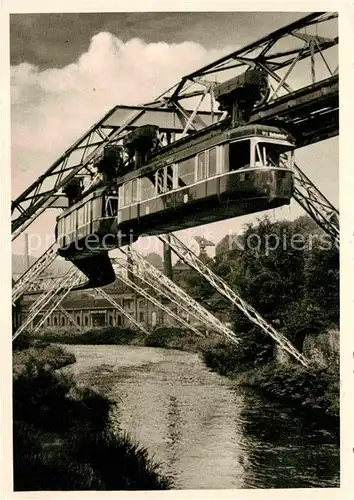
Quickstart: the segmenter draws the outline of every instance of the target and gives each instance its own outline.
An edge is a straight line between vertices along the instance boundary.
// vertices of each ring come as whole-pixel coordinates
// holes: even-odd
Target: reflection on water
[[[323,431],[309,429],[297,418],[251,392],[233,386],[231,381],[207,370],[197,355],[178,351],[128,346],[69,346],[77,358],[77,363],[71,368],[78,380],[104,393],[116,402],[111,415],[111,424],[114,431],[124,430],[146,447],[156,460],[161,463],[163,472],[173,478],[175,487],[180,489],[211,488],[246,488],[333,487],[339,486],[339,449],[333,436]]]

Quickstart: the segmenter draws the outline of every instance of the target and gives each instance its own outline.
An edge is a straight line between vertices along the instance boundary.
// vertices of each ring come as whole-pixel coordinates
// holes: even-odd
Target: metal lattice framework
[[[35,281],[44,271],[57,257],[57,245],[53,244],[48,248],[40,258],[36,260],[32,266],[17,280],[13,287],[12,292],[12,302],[15,303],[20,297]]]
[[[339,212],[330,202],[318,189],[298,166],[294,163],[295,178],[294,193],[293,195],[296,200],[312,219],[314,219],[321,228],[330,235],[339,247],[340,239],[339,216]]]
[[[125,274],[125,268],[119,264],[117,262],[114,267],[117,274],[117,278],[125,284],[131,288],[137,293],[148,300],[153,304],[159,308],[169,316],[173,318],[184,327],[192,332],[198,336],[203,336],[203,334],[196,328],[179,315],[169,307],[153,296],[149,292],[145,290],[136,283],[128,278]]]
[[[102,296],[105,299],[117,310],[128,319],[128,321],[145,334],[147,335],[149,332],[137,321],[136,321],[134,317],[115,301],[112,297],[103,290],[99,288],[95,290],[97,294]]]
[[[232,304],[240,309],[243,313],[252,323],[261,328],[263,332],[270,336],[280,347],[286,351],[304,366],[307,366],[308,361],[291,343],[285,336],[276,330],[273,326],[266,322],[262,316],[250,305],[241,298],[222,278],[218,276],[203,263],[190,249],[173,234],[170,233],[168,238],[164,235],[158,237],[161,241],[166,242],[181,260],[194,269],[211,284],[213,288],[229,300]]]
[[[238,344],[240,341],[236,334],[221,321],[183,290],[151,264],[131,246],[126,249],[120,249],[125,255],[129,255],[132,265],[127,262],[120,264],[130,270],[133,274],[146,283],[159,294],[163,295],[170,301],[180,307],[193,316],[208,328],[212,328],[216,332],[230,339],[233,343]]]
[[[43,315],[41,319],[35,327],[37,329],[41,327],[46,320],[59,305],[72,288],[82,283],[85,279],[80,271],[75,267],[69,269],[65,275],[50,282],[50,286],[45,290],[31,306],[25,320],[17,330],[13,336],[13,341],[28,327],[38,314],[40,314],[50,302],[50,305]]]
[[[30,284],[26,280],[27,288],[22,287],[24,291],[41,294],[35,303],[30,308],[27,318],[16,333],[14,339],[25,329],[29,326],[38,315],[41,314],[44,308],[49,305],[42,316],[40,320],[32,329],[33,332],[38,331],[53,312],[54,310],[59,309],[69,320],[77,330],[82,330],[72,316],[61,306],[61,302],[74,287],[82,283],[84,279],[81,275],[78,280],[76,270],[71,268],[63,277],[47,277],[42,279],[38,279]],[[156,298],[152,296],[149,292],[127,278],[124,273],[126,268],[120,263],[116,263],[115,270],[119,279],[141,296],[144,297],[167,314],[172,317],[183,326],[197,335],[202,337],[202,333],[196,328],[177,314],[169,307]],[[127,318],[129,322],[142,331],[145,335],[149,332],[139,323],[135,320],[133,316],[126,311],[111,296],[101,289],[96,289],[96,292],[108,301],[117,310]],[[176,304],[176,300],[170,300]]]
[[[93,163],[108,143],[122,143],[124,136],[131,130],[147,123],[158,125],[161,131],[172,133],[173,140],[212,125],[226,117],[216,109],[214,90],[216,84],[245,71],[249,68],[259,68],[267,73],[271,89],[266,101],[252,110],[250,123],[277,124],[286,128],[293,134],[299,147],[337,135],[339,130],[338,119],[339,101],[337,44],[337,13],[313,13],[258,40],[184,77],[175,85],[152,102],[141,106],[116,106],[77,141],[44,173],[12,203],[12,234],[14,239],[19,235],[48,208],[66,207],[62,190],[74,176],[88,176],[92,185],[98,177]],[[259,326],[286,350],[305,366],[306,360],[287,340],[261,317],[252,307],[247,304],[220,278],[213,273],[188,249],[173,235],[171,242],[166,241],[183,261],[205,277],[212,286],[240,308],[251,321]],[[320,226],[338,241],[339,227],[339,213],[300,169],[295,165],[295,199]],[[15,285],[13,298],[17,299],[53,260],[54,247],[50,248]],[[35,304],[42,309],[55,295],[60,296],[75,279],[66,282],[63,276],[56,290],[50,284]],[[22,330],[29,324],[27,317]],[[307,66],[307,78],[303,70]]]
[[[65,206],[62,190],[75,175],[89,175],[91,180],[96,174],[93,164],[105,145],[121,141],[128,131],[147,123],[158,125],[162,132],[172,132],[176,138],[208,126],[225,117],[215,109],[214,88],[216,83],[243,72],[249,68],[259,68],[267,73],[270,81],[271,91],[266,102],[252,111],[250,123],[279,123],[289,128],[300,147],[338,134],[338,104],[337,13],[313,13],[258,40],[184,77],[175,85],[152,102],[141,106],[116,106],[77,141],[42,175],[12,203],[12,233],[14,239],[48,208]],[[305,62],[308,70],[306,79],[298,77],[305,71]],[[317,203],[317,199],[309,197],[311,205]]]

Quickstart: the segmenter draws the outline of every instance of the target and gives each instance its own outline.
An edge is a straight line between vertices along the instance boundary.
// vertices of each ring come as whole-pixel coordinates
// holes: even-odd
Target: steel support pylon
[[[339,216],[339,212],[296,164],[294,164],[295,180],[294,193],[293,197],[313,220],[328,234],[330,235],[339,247],[340,239]]]
[[[99,288],[95,289],[95,290],[98,295],[100,295],[110,303],[117,310],[128,319],[129,323],[130,322],[141,331],[145,334],[147,335],[149,332],[137,321],[136,321],[134,317],[126,311],[108,294],[103,290]]]
[[[120,249],[124,254],[129,255],[133,265],[130,270],[138,277],[144,281],[158,293],[162,294],[171,301],[175,303],[197,319],[208,328],[211,328],[220,334],[227,337],[237,345],[240,341],[236,334],[221,321],[178,286],[171,280],[152,265],[131,246],[126,249]]]
[[[76,268],[70,268],[64,276],[52,281],[50,285],[39,297],[32,305],[29,310],[29,313],[27,317],[14,334],[12,339],[15,340],[30,324],[43,309],[46,305],[52,301],[51,305],[34,329],[37,330],[58,306],[73,287],[78,285],[85,279],[80,271]]]
[[[308,361],[291,343],[285,336],[276,330],[273,326],[266,322],[260,314],[250,305],[246,302],[234,291],[230,287],[222,278],[218,276],[203,263],[186,245],[177,238],[174,234],[170,233],[168,238],[164,235],[158,237],[161,241],[166,242],[182,261],[194,269],[212,285],[214,289],[228,299],[231,303],[239,308],[252,323],[261,328],[263,332],[267,334],[282,348],[286,351],[304,366],[307,366]]]
[[[43,272],[57,257],[57,246],[55,243],[46,250],[42,256],[38,258],[32,266],[17,280],[12,289],[12,303],[15,303],[28,288]]]
[[[176,313],[172,309],[166,305],[162,303],[148,292],[139,286],[124,275],[125,268],[118,264],[115,264],[114,268],[117,274],[117,278],[130,287],[140,295],[145,298],[158,307],[168,315],[175,319],[178,322],[187,329],[194,333],[198,336],[204,336],[199,330],[189,323]]]

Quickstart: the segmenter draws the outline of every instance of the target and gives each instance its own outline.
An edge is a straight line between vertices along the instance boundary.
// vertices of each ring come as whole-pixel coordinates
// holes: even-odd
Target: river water
[[[66,369],[73,373],[77,381],[101,392],[115,402],[111,415],[111,424],[114,431],[125,431],[147,449],[154,460],[161,464],[161,471],[172,478],[175,489],[294,488],[325,487],[339,487],[339,446],[334,436],[325,430],[311,428],[295,416],[251,391],[235,386],[234,382],[207,369],[197,354],[165,349],[129,346],[86,346],[62,346],[76,354],[77,362]]]

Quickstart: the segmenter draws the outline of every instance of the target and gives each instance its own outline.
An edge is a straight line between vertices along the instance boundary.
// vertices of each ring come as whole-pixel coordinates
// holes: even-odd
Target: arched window
[[[54,320],[54,326],[57,326],[58,322],[58,319],[55,315]]]
[[[80,326],[80,316],[77,316],[76,321],[79,326]]]
[[[62,326],[65,326],[65,317],[62,317]]]
[[[88,326],[89,320],[88,316],[85,316],[84,320],[85,326]]]

